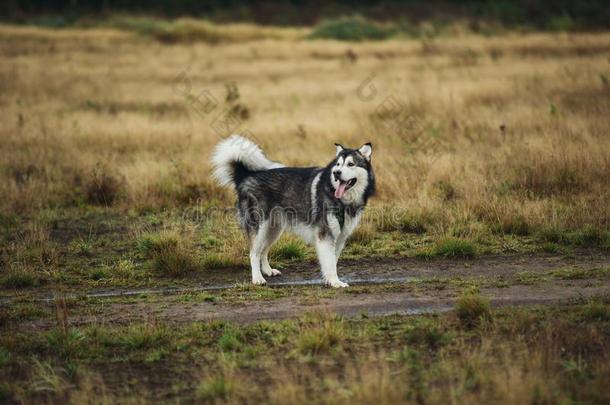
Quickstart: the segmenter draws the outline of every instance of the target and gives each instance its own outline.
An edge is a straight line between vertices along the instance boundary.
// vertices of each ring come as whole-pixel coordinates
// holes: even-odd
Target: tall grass
[[[610,151],[607,84],[600,80],[607,65],[608,34],[561,36],[536,34],[486,38],[478,36],[345,44],[323,41],[299,41],[289,37],[242,32],[235,27],[214,27],[227,46],[181,44],[182,39],[167,39],[175,45],[165,46],[111,30],[54,30],[4,26],[0,28],[0,53],[13,56],[10,63],[0,67],[0,134],[4,142],[0,152],[0,219],[15,216],[26,221],[47,210],[87,210],[97,205],[117,213],[133,211],[139,214],[169,210],[189,210],[188,214],[203,220],[210,211],[232,209],[233,192],[219,187],[210,179],[209,153],[223,135],[212,124],[220,114],[234,105],[225,98],[226,84],[235,82],[240,94],[239,102],[248,108],[248,117],[230,131],[251,134],[271,158],[293,165],[324,165],[334,156],[333,143],[339,141],[352,146],[371,140],[379,191],[371,206],[383,214],[389,208],[400,214],[372,219],[376,232],[398,232],[405,238],[417,233],[477,241],[500,234],[531,235],[548,242],[608,246]],[[146,36],[167,31],[180,38],[180,26],[200,23],[180,20],[170,29],[155,21],[114,21]],[[31,250],[47,266],[54,266],[53,244]],[[245,246],[240,233],[226,233],[240,250]],[[301,257],[300,249],[288,249],[280,256]],[[355,235],[370,242],[371,232]],[[360,96],[368,91],[376,96],[369,100]],[[374,70],[372,83],[363,82]],[[469,63],[453,63],[466,57]]]

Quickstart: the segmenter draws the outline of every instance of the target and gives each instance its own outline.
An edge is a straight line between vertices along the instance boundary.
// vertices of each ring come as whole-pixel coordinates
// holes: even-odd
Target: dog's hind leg
[[[267,232],[266,245],[263,251],[262,256],[262,265],[261,269],[263,274],[267,276],[277,276],[282,274],[279,270],[271,268],[268,259],[268,254],[272,245],[274,244],[281,235],[283,231],[283,226],[278,223],[273,223],[273,221],[268,225]]]
[[[252,283],[256,285],[262,285],[267,283],[261,272],[262,257],[266,244],[268,229],[268,225],[266,222],[262,222],[251,236],[250,256],[249,254],[252,273]]]

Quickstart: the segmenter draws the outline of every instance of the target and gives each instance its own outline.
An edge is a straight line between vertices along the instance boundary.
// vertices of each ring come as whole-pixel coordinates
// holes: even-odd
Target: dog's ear
[[[358,151],[369,161],[370,161],[372,152],[372,145],[369,141],[369,143],[366,143],[359,148]]]
[[[345,148],[341,145],[337,143],[335,143],[336,149],[336,156],[338,156]]]

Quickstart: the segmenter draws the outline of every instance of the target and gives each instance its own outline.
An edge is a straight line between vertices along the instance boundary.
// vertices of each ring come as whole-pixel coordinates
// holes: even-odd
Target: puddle
[[[172,287],[141,289],[109,290],[102,290],[81,294],[66,294],[63,296],[67,299],[103,298],[128,297],[142,295],[162,295],[177,294],[193,292],[218,291],[234,288],[244,284],[239,283],[228,283],[224,284],[186,287]],[[408,276],[400,277],[379,277],[357,278],[347,276],[341,279],[352,285],[371,285],[414,282],[422,279]],[[276,280],[272,279],[268,280],[267,286],[273,288],[308,286],[325,286],[325,282],[320,278],[315,279],[284,281]],[[27,301],[48,302],[53,302],[55,298],[51,295],[34,298]],[[19,297],[0,297],[0,305],[9,304]]]

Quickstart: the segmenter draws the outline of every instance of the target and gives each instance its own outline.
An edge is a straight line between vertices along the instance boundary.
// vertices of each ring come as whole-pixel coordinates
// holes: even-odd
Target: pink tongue
[[[340,183],[338,187],[337,187],[335,191],[334,196],[339,199],[343,196],[346,190],[347,184],[348,183]]]

